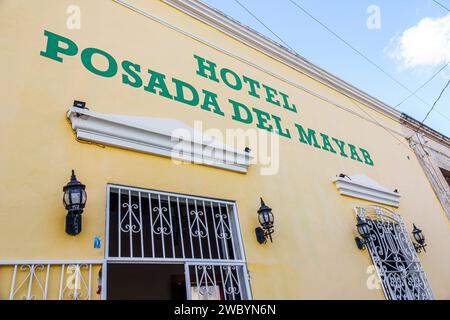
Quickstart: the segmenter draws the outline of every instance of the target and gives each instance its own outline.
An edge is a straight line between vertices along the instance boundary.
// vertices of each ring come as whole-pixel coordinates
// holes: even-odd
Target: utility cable
[[[372,65],[388,77],[417,98],[423,103],[428,106],[431,106],[420,97],[415,94],[412,90],[399,81],[394,77],[369,58],[359,50],[352,45],[343,38],[322,22],[297,3],[296,1],[292,0],[287,0],[290,2],[308,16],[319,24],[334,36],[355,52]]]
[[[432,106],[429,110],[425,117],[422,121],[422,125],[428,117],[429,115],[433,110],[435,106],[442,96],[445,91],[449,85],[450,83],[450,79],[449,79],[444,87],[441,91],[438,97],[435,101]]]
[[[255,15],[245,6],[238,0],[233,0],[242,8],[255,19],[262,25],[288,48],[293,51],[296,51],[293,49],[280,37],[269,27],[264,23]]]
[[[450,9],[445,6],[439,2],[435,0],[432,1],[434,2],[441,7],[447,11],[450,11]]]
[[[411,97],[413,96],[420,90],[425,86],[432,80],[450,64],[448,63],[447,63],[443,66],[436,72],[426,81],[409,95],[396,105],[395,106],[394,108],[396,109],[398,107],[406,101]]]

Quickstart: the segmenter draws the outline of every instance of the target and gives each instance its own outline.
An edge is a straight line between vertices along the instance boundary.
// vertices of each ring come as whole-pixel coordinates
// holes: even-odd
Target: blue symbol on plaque
[[[97,236],[94,236],[94,249],[100,249],[101,247],[101,237]]]

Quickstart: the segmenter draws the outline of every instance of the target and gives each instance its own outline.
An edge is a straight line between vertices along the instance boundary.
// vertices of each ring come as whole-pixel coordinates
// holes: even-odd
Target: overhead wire
[[[448,66],[450,62],[448,62],[443,66],[436,72],[426,81],[415,90],[414,91],[414,92],[410,94],[400,102],[393,107],[396,108],[397,108],[411,97],[413,96],[424,87],[431,81],[441,72]]]
[[[442,8],[446,10],[446,11],[450,11],[450,9],[445,6],[439,2],[435,0],[432,1],[434,2]]]
[[[305,14],[315,21],[324,28],[330,33],[359,55],[376,68],[384,74],[403,88],[407,90],[410,94],[415,96],[416,98],[429,107],[430,107],[429,103],[422,99],[421,97],[417,96],[415,92],[399,81],[376,63],[359,50],[330,28],[325,24],[315,17],[308,11],[300,5],[294,0],[287,0],[299,9]]]
[[[279,36],[269,27],[261,20],[255,15],[244,5],[238,0],[233,0],[250,15],[255,19],[262,25],[288,48],[293,51],[296,51],[288,44]]]
[[[449,79],[444,87],[441,91],[438,97],[434,102],[432,106],[429,110],[426,115],[422,121],[422,125],[423,124],[435,107],[437,103],[441,98],[443,94],[449,85],[450,83],[450,79]]]
[[[347,98],[364,113],[371,119],[390,134],[392,137],[409,150],[411,150],[409,146],[403,142],[397,137],[388,129],[377,120],[369,113],[365,110],[351,98],[345,95],[346,99]],[[270,32],[274,35],[284,44],[290,49],[294,51],[283,39],[279,36],[266,24],[259,18],[254,14],[244,5],[239,1],[237,0],[233,0],[237,3],[249,14],[262,25]],[[320,72],[319,71],[319,75],[324,81],[324,75]]]

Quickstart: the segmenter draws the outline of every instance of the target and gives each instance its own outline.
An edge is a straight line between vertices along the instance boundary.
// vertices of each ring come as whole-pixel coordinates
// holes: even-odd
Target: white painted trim
[[[199,132],[180,121],[173,119],[143,117],[103,114],[79,108],[72,107],[67,114],[78,140],[80,140],[163,156],[182,161],[215,167],[242,173],[246,173],[251,159],[249,154],[230,148]],[[176,133],[180,128],[182,132]]]
[[[390,191],[364,175],[357,175],[343,178],[337,176],[333,181],[340,194],[343,195],[366,200],[391,206],[395,207],[399,206],[401,194]]]
[[[145,188],[133,187],[132,186],[110,183],[106,186],[108,186],[107,190],[109,193],[111,189],[119,189],[128,191],[129,190],[138,192],[151,193],[159,194],[164,196],[168,196],[181,198],[193,200],[203,200],[232,206],[237,205],[235,201],[216,198],[206,197],[204,196],[192,195],[181,193],[161,191],[161,190]]]

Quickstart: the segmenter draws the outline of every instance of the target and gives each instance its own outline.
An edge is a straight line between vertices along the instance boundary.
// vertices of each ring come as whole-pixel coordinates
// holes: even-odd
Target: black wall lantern
[[[83,211],[87,199],[87,195],[85,191],[85,186],[77,180],[73,169],[71,178],[67,185],[63,189],[64,193],[63,200],[65,207],[68,212],[66,218],[66,233],[72,235],[76,235],[81,232],[82,220],[82,215]]]
[[[256,228],[255,230],[257,241],[261,244],[266,243],[268,237],[273,243],[271,234],[275,231],[273,229],[274,217],[272,211],[272,209],[265,204],[261,197],[261,205],[258,211],[258,219],[261,226]]]
[[[413,225],[413,230],[412,232],[414,239],[417,243],[413,243],[415,249],[417,253],[420,253],[422,249],[425,253],[426,251],[425,246],[426,248],[425,239],[425,238],[421,230],[416,227],[414,223]]]
[[[370,237],[370,229],[366,221],[362,220],[360,216],[358,214],[357,217],[357,225],[356,223],[357,230],[361,237],[355,237],[355,241],[358,248],[358,249],[363,250],[365,249],[367,244],[368,244]]]

